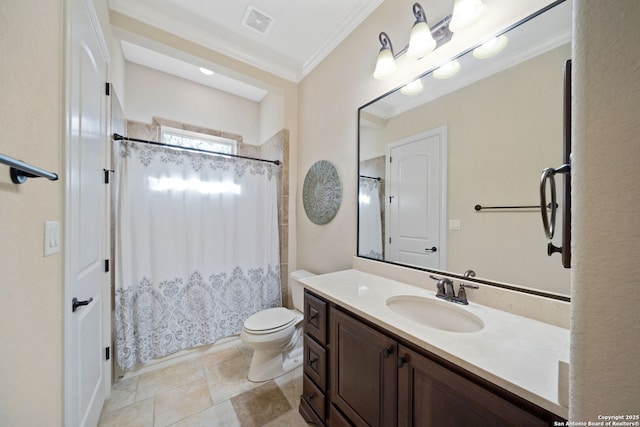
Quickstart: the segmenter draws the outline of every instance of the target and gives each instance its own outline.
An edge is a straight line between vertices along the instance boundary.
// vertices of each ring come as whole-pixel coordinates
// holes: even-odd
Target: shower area
[[[288,177],[288,131],[282,130],[259,146],[242,143],[242,136],[154,117],[152,124],[124,120],[120,111],[112,111],[113,140],[111,181],[112,249],[112,283],[114,378],[122,378],[172,358],[180,358],[194,352],[205,352],[215,343],[238,335],[246,318],[263,309],[288,305],[287,277]],[[202,147],[186,148],[162,133],[167,128],[232,140],[237,151],[231,155],[212,154]]]
[[[385,156],[380,156],[374,158],[361,161],[359,165],[359,185],[358,234],[359,238],[358,245],[358,253],[363,256],[374,259],[384,260],[385,206],[384,202],[385,190]]]

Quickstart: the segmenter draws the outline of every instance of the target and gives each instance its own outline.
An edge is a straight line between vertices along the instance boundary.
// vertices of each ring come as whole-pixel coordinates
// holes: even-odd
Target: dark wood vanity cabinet
[[[357,320],[336,308],[330,307],[330,335],[331,339],[330,366],[331,401],[355,426],[393,426],[397,415],[396,399],[397,391],[397,344],[395,340]]]
[[[312,318],[305,319],[303,392],[300,403],[300,412],[306,421],[321,426],[343,427],[350,426],[410,427],[459,427],[508,426],[535,427],[549,426],[563,419],[440,358],[407,342],[357,316],[306,291],[305,296],[305,317],[308,313],[318,313]],[[324,333],[318,333],[323,327]]]
[[[400,345],[398,360],[398,427],[465,426],[473,427],[506,426],[536,426],[543,427],[554,424],[549,421],[538,417],[503,399],[492,392],[457,374],[421,354],[406,347]]]

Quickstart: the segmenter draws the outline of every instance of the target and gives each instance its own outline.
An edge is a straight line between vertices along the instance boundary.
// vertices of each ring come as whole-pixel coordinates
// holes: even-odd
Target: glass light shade
[[[449,30],[455,33],[464,29],[472,25],[482,16],[485,11],[486,7],[481,0],[455,0],[452,17],[451,21],[449,25]]]
[[[409,96],[417,95],[418,94],[422,91],[424,87],[422,82],[420,78],[409,83],[401,88],[400,91],[403,94]]]
[[[388,77],[395,73],[396,69],[395,61],[392,53],[391,49],[387,48],[382,48],[379,53],[377,61],[375,70],[373,76],[376,79],[383,79]]]
[[[483,59],[491,57],[497,54],[504,49],[508,42],[508,38],[504,35],[500,35],[484,43],[484,44],[473,50],[473,56],[479,59]]]
[[[206,75],[210,75],[209,76],[214,74],[214,72],[206,68],[202,67],[200,67],[200,72]]]
[[[459,72],[460,68],[461,68],[460,64],[457,60],[453,60],[444,64],[437,69],[432,72],[433,76],[438,79],[446,79],[452,77]]]
[[[412,28],[410,37],[409,46],[407,52],[407,56],[413,59],[418,59],[424,57],[435,49],[436,43],[426,22],[422,21],[417,21]]]

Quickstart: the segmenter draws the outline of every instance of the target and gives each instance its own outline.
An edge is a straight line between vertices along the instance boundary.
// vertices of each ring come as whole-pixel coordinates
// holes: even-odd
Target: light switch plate
[[[44,224],[44,256],[46,256],[59,252],[60,248],[60,223],[57,221],[46,221]]]
[[[461,221],[458,219],[450,219],[449,222],[449,229],[452,230],[457,230],[461,229]]]

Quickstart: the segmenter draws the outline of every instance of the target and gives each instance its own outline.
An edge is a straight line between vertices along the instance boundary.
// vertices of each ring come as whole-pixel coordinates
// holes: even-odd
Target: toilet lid
[[[282,328],[291,325],[295,320],[295,316],[292,311],[283,307],[279,307],[275,308],[267,309],[254,314],[244,321],[244,328],[247,330],[257,332],[263,332]]]

